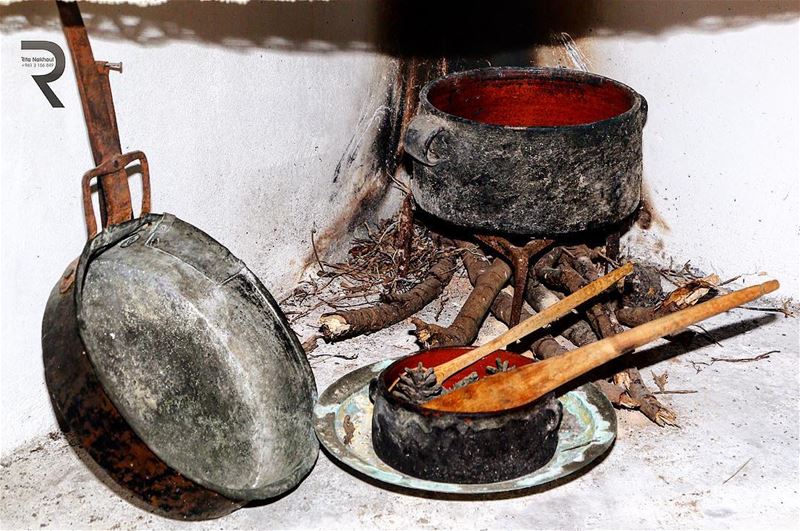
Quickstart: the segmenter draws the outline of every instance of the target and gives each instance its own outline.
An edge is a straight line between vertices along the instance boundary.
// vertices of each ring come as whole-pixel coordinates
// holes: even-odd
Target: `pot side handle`
[[[646,124],[649,110],[647,101],[644,97],[640,95],[641,100],[640,111],[642,127]]]
[[[422,114],[414,117],[408,126],[404,141],[404,148],[407,153],[418,162],[427,166],[434,166],[447,159],[442,153],[438,153],[431,148],[434,140],[438,137],[443,139],[449,137],[448,125],[446,121],[438,117],[428,114]]]

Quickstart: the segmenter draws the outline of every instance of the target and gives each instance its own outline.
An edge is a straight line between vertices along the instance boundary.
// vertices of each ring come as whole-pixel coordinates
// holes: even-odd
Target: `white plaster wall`
[[[293,288],[310,248],[312,226],[325,233],[381,176],[370,175],[363,153],[333,181],[335,169],[356,131],[367,149],[386,109],[384,92],[394,83],[395,61],[376,53],[359,50],[359,43],[303,42],[295,46],[288,39],[241,33],[223,43],[213,42],[215,22],[202,26],[210,35],[185,35],[163,40],[154,26],[146,26],[142,39],[119,38],[121,30],[131,32],[137,17],[116,21],[127,29],[106,22],[102,27],[89,26],[96,59],[124,62],[124,74],[111,74],[123,151],[139,149],[147,154],[151,167],[154,212],[168,211],[212,234],[246,262],[276,295]],[[23,29],[12,28],[15,19],[4,18],[0,44],[0,201],[2,229],[0,363],[0,404],[2,408],[1,454],[55,425],[44,383],[40,343],[40,323],[49,292],[68,263],[79,254],[86,239],[79,192],[81,175],[93,165],[71,61],[63,77],[51,85],[66,108],[52,109],[20,63],[20,40],[52,40],[68,51],[59,26],[47,22],[25,29],[26,21],[56,16],[53,2],[30,7],[13,6]],[[326,20],[327,9],[311,10],[315,18],[291,17],[282,24],[304,24],[314,36],[313,26],[341,25],[341,34],[363,35],[363,29],[346,25],[364,25],[371,17],[369,4],[359,3],[353,17],[334,12],[335,20]],[[251,18],[260,7],[250,6],[231,25],[259,27]],[[287,32],[304,33],[306,28],[282,28]]]
[[[632,230],[627,239],[635,256],[649,253],[667,265],[671,258],[678,267],[688,260],[701,269],[724,277],[765,272],[783,283],[777,297],[800,299],[800,194],[800,27],[797,2],[722,1],[655,2],[635,1],[594,1],[576,43],[590,70],[620,80],[643,94],[649,102],[649,117],[644,132],[644,173],[652,204],[667,226],[655,223],[649,231]],[[543,62],[569,64],[562,54],[553,49],[538,55]]]

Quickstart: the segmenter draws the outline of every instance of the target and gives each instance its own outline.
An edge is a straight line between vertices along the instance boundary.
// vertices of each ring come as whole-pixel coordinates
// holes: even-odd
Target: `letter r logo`
[[[32,75],[32,77],[53,108],[64,108],[63,104],[48,85],[60,78],[64,71],[65,67],[65,56],[63,51],[60,46],[55,43],[48,41],[21,41],[21,50],[43,50],[51,53],[55,59],[55,66],[50,72],[40,75]]]

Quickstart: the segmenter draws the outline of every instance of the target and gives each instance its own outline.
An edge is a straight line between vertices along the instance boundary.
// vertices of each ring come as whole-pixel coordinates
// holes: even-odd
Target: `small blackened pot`
[[[482,231],[551,236],[598,228],[622,221],[634,211],[640,202],[642,167],[642,131],[648,111],[645,99],[628,86],[598,75],[580,71],[540,68],[488,68],[450,74],[426,85],[421,92],[419,115],[410,123],[405,138],[405,150],[414,159],[412,189],[417,204],[428,213],[456,225]]]
[[[388,386],[398,378],[406,367],[416,367],[420,361],[426,368],[446,362],[468,351],[469,347],[431,349],[398,360],[384,370],[375,381],[370,393],[374,404],[372,431],[373,447],[380,458],[395,469],[419,478],[435,481],[457,483],[488,483],[507,480],[527,474],[546,464],[554,455],[558,440],[558,429],[562,416],[561,404],[552,394],[525,406],[493,413],[461,414],[429,410],[397,398],[388,391]],[[448,388],[475,370],[481,378],[485,376],[487,367],[494,365],[496,357],[509,362],[509,366],[520,366],[533,362],[528,358],[505,351],[500,351],[490,356],[454,375],[443,383]]]

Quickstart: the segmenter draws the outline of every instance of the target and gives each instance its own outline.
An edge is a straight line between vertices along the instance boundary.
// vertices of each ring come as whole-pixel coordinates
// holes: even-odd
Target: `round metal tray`
[[[320,442],[337,461],[377,481],[404,488],[425,491],[458,494],[484,494],[505,492],[541,486],[571,475],[586,467],[610,448],[616,436],[617,424],[614,409],[604,395],[592,384],[586,384],[560,397],[564,413],[559,433],[559,442],[555,455],[546,465],[530,474],[506,481],[484,484],[452,484],[419,479],[397,471],[381,461],[373,451],[371,434],[373,407],[368,395],[369,382],[394,360],[385,360],[352,371],[328,387],[320,397],[314,409],[315,429]]]

